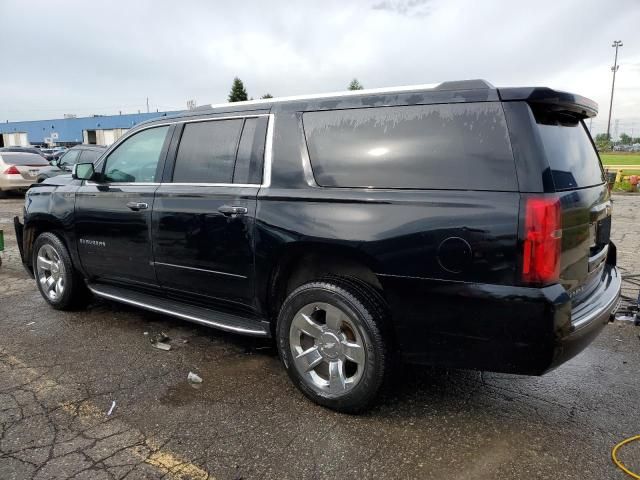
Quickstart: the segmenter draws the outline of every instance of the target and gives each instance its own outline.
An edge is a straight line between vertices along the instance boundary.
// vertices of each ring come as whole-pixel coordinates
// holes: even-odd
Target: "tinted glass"
[[[511,152],[506,122],[499,102],[375,108],[304,113],[303,120],[309,153],[316,181],[323,186],[431,189],[456,189],[516,191],[517,187],[513,157]]]
[[[111,153],[106,160],[105,173],[106,180],[112,182],[155,182],[157,169],[161,153],[169,127],[165,126],[144,130],[128,138]]]
[[[78,162],[78,159],[80,154],[80,150],[70,150],[60,157],[60,164],[72,165]]]
[[[174,170],[173,181],[177,183],[232,183],[235,159],[238,142],[243,123],[243,119],[226,120],[190,123],[185,125],[178,151]]]
[[[246,118],[238,150],[237,157],[233,178],[233,183],[256,184],[260,184],[262,181],[264,150],[266,131],[268,121],[266,117],[253,118],[247,119]]]
[[[589,134],[582,122],[570,116],[538,111],[534,113],[551,171],[556,190],[564,190],[591,186],[600,184],[604,182],[604,177],[599,158],[590,138]]]
[[[0,156],[5,164],[20,166],[42,166],[49,165],[49,162],[44,158],[38,154],[26,153],[0,152]]]
[[[81,156],[81,162],[84,163],[95,163],[101,155],[103,152],[99,151],[89,150],[83,150]]]

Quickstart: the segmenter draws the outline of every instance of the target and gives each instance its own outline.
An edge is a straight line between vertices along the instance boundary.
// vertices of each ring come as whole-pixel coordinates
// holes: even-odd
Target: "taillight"
[[[559,280],[562,231],[560,204],[557,198],[528,198],[526,202],[522,273],[523,281],[530,283],[546,284]]]
[[[20,174],[19,170],[14,165],[10,165],[3,173],[6,174]]]

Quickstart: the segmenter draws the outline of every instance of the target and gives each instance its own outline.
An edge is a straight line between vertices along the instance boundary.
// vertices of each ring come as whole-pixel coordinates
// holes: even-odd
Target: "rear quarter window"
[[[499,102],[388,107],[309,112],[303,114],[303,123],[314,176],[319,185],[330,187],[357,187],[423,189],[449,189],[517,191],[515,166],[503,111]]]

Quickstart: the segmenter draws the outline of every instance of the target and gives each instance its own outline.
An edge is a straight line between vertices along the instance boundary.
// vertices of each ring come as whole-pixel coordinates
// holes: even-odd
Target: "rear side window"
[[[598,155],[592,143],[588,132],[583,122],[569,115],[534,110],[534,114],[551,172],[556,191],[593,186],[604,183],[604,176]]]
[[[49,162],[44,158],[37,154],[25,153],[0,152],[0,156],[4,162],[4,163],[17,166],[42,166],[49,165]]]
[[[309,112],[303,115],[304,129],[315,179],[320,186],[424,189],[452,189],[517,191],[517,184],[513,156],[511,152],[506,122],[499,102],[370,108],[346,110]]]
[[[260,117],[256,118],[249,118],[245,120],[241,139],[238,147],[237,158],[233,178],[233,183],[248,184],[260,184],[262,181],[264,150],[265,146],[267,125],[268,121],[266,117]]]
[[[187,123],[184,128],[177,154],[173,177],[173,182],[180,183],[228,183],[232,182],[237,147],[243,123],[243,119],[212,121]]]

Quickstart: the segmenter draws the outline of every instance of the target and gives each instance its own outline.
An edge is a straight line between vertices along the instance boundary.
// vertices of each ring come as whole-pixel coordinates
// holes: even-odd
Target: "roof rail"
[[[377,88],[348,91],[341,91],[307,95],[301,95],[271,98],[237,102],[233,103],[227,103],[198,106],[196,110],[210,109],[223,107],[253,105],[269,104],[291,101],[299,101],[328,98],[366,95],[375,94],[388,94],[419,91],[422,90],[434,90],[439,91],[462,90],[493,89],[495,87],[485,80],[477,79],[472,80],[452,81],[444,82],[437,84],[425,84]]]

